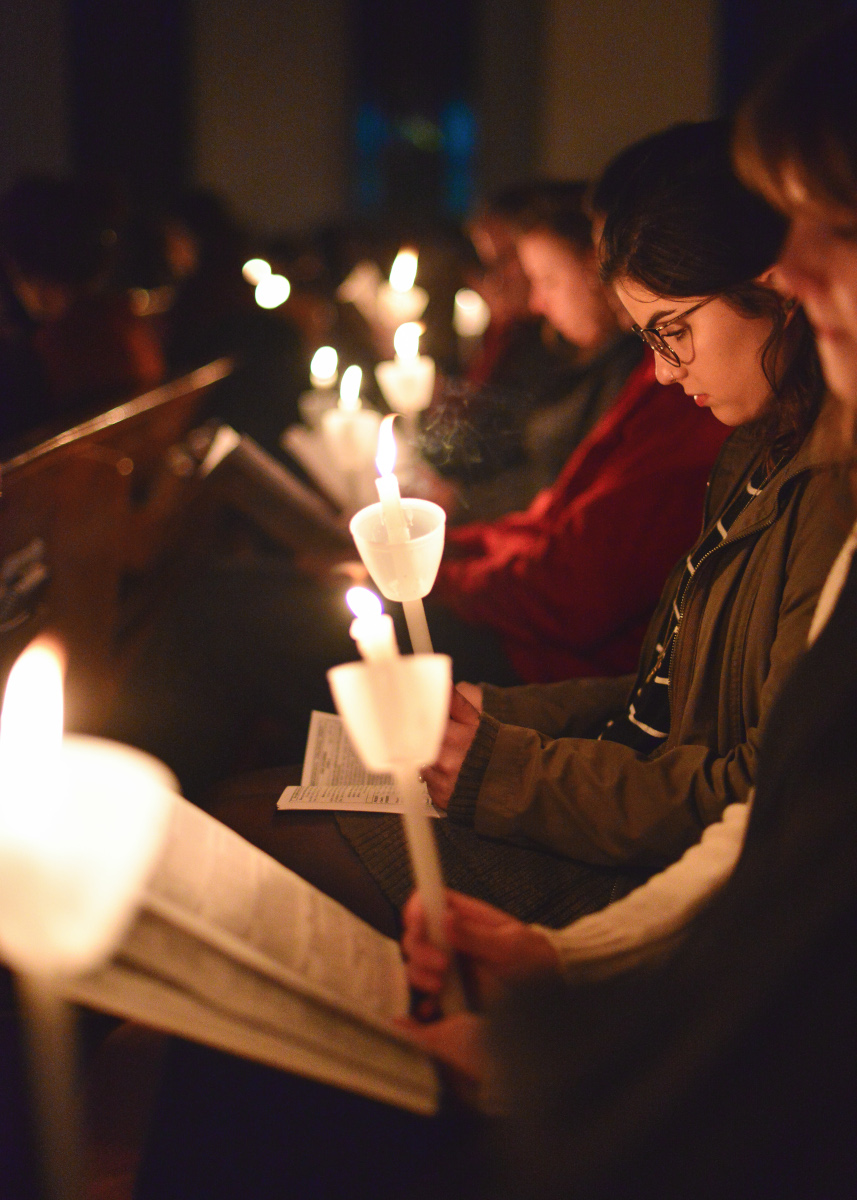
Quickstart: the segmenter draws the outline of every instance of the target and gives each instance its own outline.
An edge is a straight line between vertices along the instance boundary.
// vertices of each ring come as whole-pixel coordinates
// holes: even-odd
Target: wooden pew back
[[[189,530],[200,485],[183,444],[201,419],[209,388],[231,369],[224,359],[30,446],[0,463],[0,688],[20,650],[39,632],[51,631],[65,644],[70,658],[66,692],[66,728],[99,733],[113,695],[127,673],[147,622],[157,618],[157,598],[168,583],[170,569],[190,552]]]

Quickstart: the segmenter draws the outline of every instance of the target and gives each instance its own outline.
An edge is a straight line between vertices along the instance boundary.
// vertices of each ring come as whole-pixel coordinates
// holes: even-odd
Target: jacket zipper
[[[683,617],[691,587],[703,563],[727,545],[734,544],[771,526],[777,518],[778,510],[776,505],[770,518],[747,529],[733,537],[728,536],[706,553],[697,565],[693,575],[684,593],[679,610],[677,628],[670,660],[668,694],[671,715],[673,710],[673,664],[677,658],[677,651],[684,632]],[[783,487],[787,482],[801,474],[812,469],[812,465],[808,464],[784,475],[778,486],[776,495],[777,499]],[[671,716],[670,723],[670,733],[663,745],[663,751],[668,748],[674,729]]]

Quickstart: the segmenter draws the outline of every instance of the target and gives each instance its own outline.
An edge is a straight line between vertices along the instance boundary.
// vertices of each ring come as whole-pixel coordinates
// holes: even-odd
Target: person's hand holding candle
[[[421,773],[433,803],[445,811],[448,806],[462,765],[476,735],[480,720],[479,710],[465,698],[461,691],[456,687],[451,694],[449,721],[437,759],[431,766],[424,767]]]

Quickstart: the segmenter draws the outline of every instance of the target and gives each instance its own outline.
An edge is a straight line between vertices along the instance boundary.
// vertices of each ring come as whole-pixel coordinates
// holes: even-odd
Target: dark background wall
[[[196,0],[5,0],[0,13],[0,189],[26,170],[106,170],[155,197],[195,182],[223,191],[240,214],[261,231],[295,230],[355,213],[457,216],[479,195],[537,172],[589,176],[627,141],[668,123],[730,111],[762,64],[825,14],[854,4],[855,0],[431,0]]]

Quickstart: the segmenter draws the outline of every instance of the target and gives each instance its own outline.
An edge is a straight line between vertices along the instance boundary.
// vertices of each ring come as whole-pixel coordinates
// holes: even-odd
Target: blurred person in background
[[[122,206],[113,189],[98,182],[31,176],[19,180],[0,201],[0,251],[6,283],[7,304],[0,358],[0,390],[3,394],[0,428],[3,436],[13,436],[61,417],[85,412],[158,384],[165,376],[165,360],[156,330],[134,310],[128,293],[113,286],[112,274],[121,235]]]

